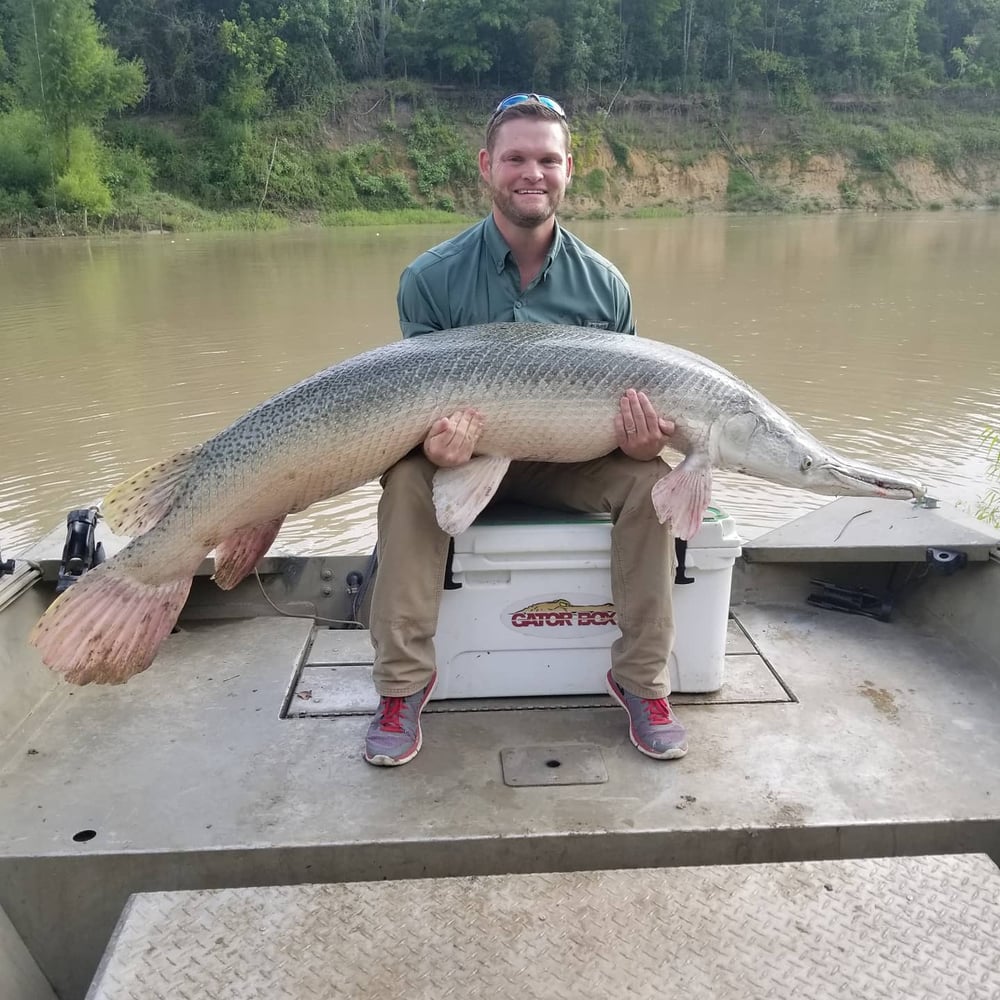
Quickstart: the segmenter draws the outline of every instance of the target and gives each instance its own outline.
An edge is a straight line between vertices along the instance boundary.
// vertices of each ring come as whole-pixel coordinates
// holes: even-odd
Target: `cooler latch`
[[[686,576],[686,554],[688,546],[688,541],[675,537],[676,569],[674,583],[678,585],[690,584],[695,582],[694,578]]]
[[[462,588],[462,583],[455,581],[453,574],[453,563],[455,552],[455,545],[453,536],[449,541],[449,548],[446,563],[443,585],[443,590],[456,590]]]

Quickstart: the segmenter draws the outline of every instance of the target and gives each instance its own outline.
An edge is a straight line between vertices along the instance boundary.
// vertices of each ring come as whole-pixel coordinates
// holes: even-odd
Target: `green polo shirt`
[[[421,255],[401,275],[397,301],[403,336],[410,337],[434,331],[492,322],[544,322],[583,326],[635,334],[630,289],[617,267],[557,224],[552,248],[538,276],[522,292],[519,273],[510,250],[491,216]]]

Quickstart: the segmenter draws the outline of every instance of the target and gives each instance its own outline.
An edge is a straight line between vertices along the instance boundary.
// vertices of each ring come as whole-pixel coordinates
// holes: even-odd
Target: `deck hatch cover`
[[[315,639],[304,661],[296,666],[281,716],[287,718],[366,716],[373,714],[378,702],[371,679],[372,654],[368,632],[321,629],[316,632]],[[720,691],[706,694],[675,693],[670,697],[673,705],[710,704],[714,705],[789,702],[796,700],[772,665],[763,655],[743,625],[734,617],[728,622],[725,681]],[[611,707],[615,703],[603,694],[591,695],[439,700],[428,703],[424,713]]]
[[[982,854],[768,864],[574,872],[144,893],[131,896],[88,994],[89,1000],[176,1000],[180,998],[313,1000],[334,995],[438,1000],[443,997],[602,1000],[612,997],[661,1000],[665,978],[671,995],[722,1000],[864,998],[868,1000],[994,1000],[999,995],[1000,871]]]

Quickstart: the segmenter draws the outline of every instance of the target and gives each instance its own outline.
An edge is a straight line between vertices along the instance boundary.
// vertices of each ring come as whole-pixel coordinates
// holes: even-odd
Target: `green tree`
[[[597,89],[618,72],[618,26],[614,12],[608,0],[556,0],[550,12],[562,30],[560,88],[568,93],[580,93],[592,88]],[[670,4],[674,0],[663,0]]]
[[[621,25],[622,49],[622,75],[645,80],[654,80],[662,77],[665,65],[675,41],[667,26],[680,7],[680,0],[622,0],[618,8]]]
[[[519,5],[501,0],[435,0],[422,20],[422,42],[433,55],[439,74],[479,84],[483,74],[495,68],[499,50],[521,22],[519,18]]]
[[[224,60],[219,39],[219,25],[224,13],[222,2],[209,9],[197,0],[95,0],[95,14],[106,27],[108,40],[124,57],[141,59],[150,85],[145,99],[150,110],[196,113],[215,101],[224,81]]]
[[[285,106],[298,106],[330,94],[337,78],[337,68],[328,44],[328,35],[331,13],[329,0],[284,0],[280,7],[280,23],[276,25],[277,34],[284,44],[284,57],[276,67],[272,83],[279,102]]]
[[[278,34],[287,22],[287,11],[282,7],[275,18],[264,17],[254,18],[245,2],[240,4],[236,19],[224,19],[220,26],[220,42],[228,61],[228,74],[221,103],[225,112],[235,120],[251,120],[265,110],[268,99],[267,85],[274,75],[286,62],[288,45]]]
[[[125,61],[106,43],[92,8],[92,0],[29,0],[28,30],[24,34],[20,64],[24,88],[32,105],[39,108],[57,143],[56,150],[62,168],[71,161],[71,134],[76,127],[89,128],[100,124],[108,114],[134,105],[142,98],[146,85],[143,68],[137,60]]]
[[[526,26],[527,54],[530,60],[530,66],[528,82],[532,88],[538,90],[551,89],[560,60],[561,36],[560,28],[555,19],[550,16],[540,16],[532,19]]]

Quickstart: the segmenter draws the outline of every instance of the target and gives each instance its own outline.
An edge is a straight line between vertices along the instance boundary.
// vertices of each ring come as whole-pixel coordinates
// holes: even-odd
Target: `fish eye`
[[[813,460],[811,456],[807,455],[803,458],[800,467],[801,471],[805,472],[811,469],[813,465]]]

